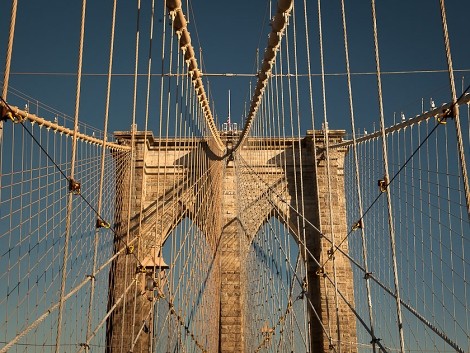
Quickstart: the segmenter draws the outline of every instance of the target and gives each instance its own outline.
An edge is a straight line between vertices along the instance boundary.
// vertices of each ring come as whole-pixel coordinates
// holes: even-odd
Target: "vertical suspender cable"
[[[343,32],[347,78],[350,114],[351,122],[351,127],[353,143],[353,153],[355,168],[355,172],[357,191],[358,212],[362,218],[363,210],[359,164],[355,128],[354,111],[352,91],[350,66],[349,57],[348,37],[347,32],[346,15],[344,3],[344,0],[341,0],[342,19],[343,27]],[[376,339],[374,331],[373,313],[369,277],[365,276],[366,292],[369,310],[370,330],[373,353],[376,353]],[[363,258],[365,271],[369,273],[368,266],[367,247],[365,234],[363,225],[360,227],[361,233]],[[364,220],[358,220],[363,223]]]
[[[335,248],[335,236],[333,220],[332,195],[331,184],[330,158],[329,143],[329,139],[327,113],[326,90],[325,78],[324,59],[322,25],[321,0],[318,0],[318,12],[319,34],[320,57],[321,69],[322,95],[323,99],[324,119],[324,139],[326,159],[326,167],[328,191],[329,219],[331,231],[332,251],[333,252]],[[336,265],[334,254],[332,257],[333,272],[335,292],[334,296],[336,316],[336,326],[338,346],[338,352],[341,353],[341,331],[339,316],[338,287]],[[325,283],[325,291],[326,289],[326,281]],[[330,335],[330,345],[331,343],[331,337]]]
[[[5,66],[3,82],[2,93],[2,97],[6,102],[7,98],[9,78],[10,74],[11,61],[13,45],[15,28],[16,21],[17,5],[18,0],[12,0],[12,6],[10,23],[8,44],[7,49],[7,53],[5,62]],[[2,188],[1,187],[2,183],[1,181],[3,153],[3,121],[0,121],[0,197]]]
[[[137,13],[136,34],[135,55],[134,77],[133,100],[132,124],[131,129],[131,167],[130,182],[128,190],[128,194],[129,198],[128,203],[127,228],[127,242],[129,242],[130,232],[131,213],[132,203],[132,191],[134,188],[133,184],[135,176],[136,153],[135,138],[135,134],[137,129],[136,122],[137,89],[138,73],[139,52],[140,32],[140,19],[141,1],[137,0]],[[134,296],[134,303],[132,320],[131,337],[133,343],[135,336],[135,315],[137,302],[136,298],[138,285],[136,281]],[[138,234],[138,251],[140,251],[140,243],[141,241],[140,234]],[[137,254],[141,257],[143,254]],[[126,274],[127,272],[127,265],[126,267]]]
[[[65,299],[65,288],[67,276],[68,247],[70,238],[72,209],[73,203],[73,193],[69,191],[67,203],[67,209],[65,230],[64,251],[62,264],[61,283],[59,305],[58,311],[57,332],[55,348],[56,353],[60,353],[60,343],[62,331],[63,310]],[[80,37],[78,59],[78,67],[77,76],[76,95],[74,117],[74,133],[72,142],[71,159],[71,164],[69,180],[73,180],[74,177],[78,128],[80,99],[80,95],[82,72],[82,67],[83,49],[85,26],[86,0],[82,0],[81,24],[80,33]]]
[[[385,132],[383,102],[381,78],[377,28],[375,0],[371,0],[373,28],[375,56],[377,75],[377,79],[378,99],[380,115],[380,121],[382,140],[382,147],[384,170],[385,174],[386,192],[388,212],[389,233],[390,237],[392,257],[396,304],[399,337],[400,343],[400,349],[401,353],[405,352],[404,340],[403,323],[401,307],[400,287],[399,285],[396,254],[395,235],[393,217],[391,198],[388,182],[390,180],[389,173],[388,159],[387,144]]]
[[[452,104],[453,110],[452,112],[455,124],[460,164],[462,175],[465,194],[467,210],[467,216],[470,221],[470,188],[463,143],[459,112],[459,106],[457,102],[457,99],[452,60],[446,15],[445,4],[445,0],[440,0],[440,4],[442,23],[444,40],[448,69],[451,93],[452,95]]]
[[[107,134],[108,129],[109,107],[111,87],[113,57],[114,41],[117,0],[113,0],[113,4],[112,17],[111,34],[109,56],[109,61],[107,79],[107,85],[103,134],[101,157],[100,176],[98,193],[97,214],[101,214],[104,179]],[[97,262],[99,238],[100,227],[96,227],[95,232],[92,272],[91,277],[91,283],[89,307],[87,319],[87,330],[86,337],[88,343],[90,341],[93,307],[95,286],[95,276]],[[89,346],[85,344],[85,352],[88,352]]]
[[[296,20],[295,11],[295,6],[294,4],[292,14],[293,37],[294,55],[295,85],[296,95],[297,126],[299,157],[301,204],[301,213],[305,216],[304,187],[304,182],[303,159],[302,152],[301,129],[299,94],[299,80],[298,69],[297,46]],[[308,290],[309,286],[308,259],[306,245],[307,244],[306,237],[306,226],[305,217],[302,218],[302,238],[305,246],[303,248],[304,252],[305,280],[306,289]],[[308,351],[310,349],[311,335],[311,324],[308,312],[308,298],[304,302],[304,318],[306,333],[306,345]]]
[[[8,43],[7,47],[7,51],[5,63],[4,77],[3,80],[2,97],[6,102],[7,97],[9,81],[11,65],[12,49],[13,49],[14,35],[16,22],[17,6],[18,0],[12,0],[12,6],[10,22]],[[1,150],[1,145],[3,138],[3,121],[0,121],[0,148]]]
[[[142,165],[141,190],[139,220],[139,234],[140,236],[142,225],[142,215],[144,206],[145,190],[145,185],[146,181],[145,177],[147,144],[147,134],[149,115],[150,88],[151,80],[152,54],[153,33],[155,9],[155,0],[152,0],[151,5],[151,11],[149,41],[149,52],[148,61],[147,80],[146,101],[145,112],[144,135],[142,155],[143,164]],[[150,352],[153,352],[153,348],[154,322],[154,317],[153,313],[155,304],[155,301],[152,301],[149,314],[148,313],[149,321],[148,325],[150,329]],[[154,274],[156,273],[156,269],[154,268]],[[156,238],[154,244],[157,244]]]

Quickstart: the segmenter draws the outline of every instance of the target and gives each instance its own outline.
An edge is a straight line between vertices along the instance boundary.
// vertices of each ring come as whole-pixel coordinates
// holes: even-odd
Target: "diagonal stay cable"
[[[411,160],[437,129],[444,122],[448,119],[452,117],[451,114],[455,106],[459,104],[460,101],[470,89],[470,84],[457,100],[449,108],[445,110],[442,117],[440,117],[437,123],[429,132],[412,153],[400,167],[398,170],[383,187],[384,189],[388,187],[399,175]],[[371,204],[367,208],[359,219],[355,222],[355,226],[361,224],[364,218],[381,197],[384,192],[380,192]],[[338,249],[348,238],[357,228],[353,226],[348,233],[334,249],[332,255],[338,250]],[[331,256],[325,260],[324,265],[330,260]]]
[[[24,124],[23,120],[18,120],[14,123],[19,123],[33,140],[45,155],[53,164],[62,176],[70,183],[71,180],[55,161],[52,157],[37,139],[32,133]],[[80,192],[78,195],[84,201],[100,220],[103,220],[109,227],[110,231],[114,234],[116,239],[124,244],[128,249],[130,244],[127,244],[123,238],[119,236],[116,230],[112,227],[111,227],[110,223],[105,221],[104,219],[85,197]],[[2,101],[13,116],[14,118],[14,111],[6,101],[0,95],[0,100]],[[132,254],[140,265],[143,265],[137,257],[135,253]]]
[[[465,352],[443,332],[441,331],[430,322],[412,306],[400,299],[400,303],[414,316],[423,323],[442,339],[459,353]],[[331,245],[331,240],[326,236],[302,214],[281,197],[266,181],[261,178],[241,156],[239,156],[239,160],[243,162],[247,168],[251,170],[251,173],[263,182],[271,193],[278,198],[282,202],[286,204],[300,217],[304,218],[307,224],[314,228],[318,232],[320,236],[325,238]],[[366,271],[362,266],[340,247],[347,237],[340,243],[334,246],[334,252],[339,251],[344,256],[361,271],[363,272],[366,277],[370,278],[390,295],[395,296],[391,289],[390,289],[371,273]],[[436,129],[440,125],[439,122],[419,145],[421,147]],[[316,260],[307,248],[307,253],[315,262]],[[414,151],[411,156],[407,159],[406,163],[408,163],[417,151]],[[470,88],[469,86],[455,104],[457,104],[461,98]],[[387,186],[397,177],[396,173],[391,179]],[[322,267],[317,261],[321,271],[327,262],[326,260]],[[371,204],[362,217],[369,211],[372,206]],[[452,116],[448,115],[441,118],[446,119]],[[374,203],[377,201],[381,194],[380,193]],[[448,110],[452,112],[452,105]],[[361,324],[365,324],[363,321]]]

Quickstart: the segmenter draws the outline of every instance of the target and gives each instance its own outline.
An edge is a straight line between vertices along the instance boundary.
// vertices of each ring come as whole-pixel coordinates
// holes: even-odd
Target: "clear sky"
[[[450,94],[439,5],[439,0],[410,0],[382,1],[377,0],[378,26],[386,125],[390,125],[403,114],[408,118],[429,109],[431,97],[438,105],[450,101]],[[36,113],[35,99],[71,117],[74,113],[76,77],[81,0],[58,0],[34,1],[18,0],[19,4],[8,102],[23,107],[26,101],[14,94],[17,90],[29,96],[29,110]],[[205,89],[211,93],[219,123],[226,120],[228,89],[232,92],[232,121],[242,123],[244,106],[249,102],[249,82],[255,82],[257,49],[262,54],[266,46],[271,14],[269,0],[210,1],[190,0],[189,13],[189,28],[198,57],[200,47],[202,52],[202,72],[208,74],[234,73],[231,77],[206,75],[211,85]],[[348,26],[356,127],[369,132],[379,125],[370,0],[345,0]],[[103,127],[111,20],[112,0],[88,1],[80,113],[80,120],[98,128]],[[116,38],[110,116],[110,130],[128,130],[131,123],[133,100],[133,80],[137,18],[137,1],[118,0]],[[321,2],[326,80],[326,103],[328,120],[332,128],[350,130],[340,0],[324,0]],[[446,0],[447,14],[457,90],[470,84],[470,47],[468,43],[470,2],[466,0]],[[311,51],[316,125],[319,129],[323,113],[317,1],[308,0],[308,24],[311,36],[307,44],[303,35],[303,2],[296,0],[298,28],[299,74],[307,74],[305,48]],[[156,1],[154,41],[151,57],[153,61],[150,112],[151,127],[154,131],[159,121],[159,100],[160,74],[168,72],[167,62],[162,69],[161,56],[161,39],[165,11],[162,7],[162,1]],[[139,58],[138,73],[146,74],[149,54],[149,36],[150,0],[141,0]],[[0,71],[4,69],[11,1],[3,0],[0,4]],[[140,76],[138,81],[137,112],[138,127],[143,130],[146,94],[146,76]],[[308,92],[306,77],[299,77],[303,133],[309,126]],[[41,109],[38,113],[49,120],[55,116]],[[182,0],[187,13],[186,0]]]
[[[73,115],[74,104],[81,1],[48,0],[39,2],[19,0],[19,6],[10,85],[36,99],[69,115]],[[256,74],[256,50],[263,54],[269,31],[269,4],[268,0],[208,1],[191,0],[190,4],[189,27],[196,52],[201,48],[203,56],[202,71],[208,73]],[[382,71],[446,70],[443,46],[439,1],[377,1],[379,39]],[[358,128],[371,130],[378,117],[376,80],[373,74],[375,70],[370,1],[346,1],[351,61],[353,92]],[[83,72],[87,75],[83,79],[80,119],[100,128],[103,120],[110,32],[112,1],[88,1]],[[111,129],[128,129],[131,119],[137,1],[118,1],[114,72],[124,76],[114,76],[111,100]],[[438,104],[449,101],[448,77],[445,73],[384,74],[383,80],[387,126],[393,122],[393,114],[411,116],[420,112],[422,98],[427,110],[431,96]],[[340,1],[322,1],[322,15],[325,70],[327,74],[344,74],[345,67],[340,7]],[[249,77],[210,77],[210,89],[219,121],[224,121],[227,115],[227,91],[232,91],[232,121],[241,122],[244,106],[248,100]],[[448,20],[455,70],[469,70],[468,21],[469,1],[447,1]],[[330,127],[349,129],[347,90],[345,75],[326,77],[327,111]],[[320,74],[317,1],[308,1],[309,46],[312,57],[312,73]],[[150,0],[142,0],[139,73],[147,72],[149,34]],[[161,74],[161,38],[163,11],[161,2],[157,1],[152,73]],[[3,71],[11,2],[6,0],[0,3],[3,20],[0,24],[0,66]],[[145,100],[145,76],[139,80],[137,123],[142,128]],[[314,76],[315,113],[322,119],[323,114],[320,76]],[[159,80],[156,76],[152,88],[151,120],[156,122]],[[305,40],[299,39],[299,73],[306,73]],[[459,93],[463,75],[467,75],[467,86],[470,81],[470,73],[457,71],[456,78]],[[303,21],[302,2],[297,1],[298,24]],[[15,105],[14,97],[8,99]]]

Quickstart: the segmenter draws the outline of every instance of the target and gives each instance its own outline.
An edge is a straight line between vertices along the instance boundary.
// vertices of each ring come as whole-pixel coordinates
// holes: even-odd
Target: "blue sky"
[[[431,97],[438,104],[450,101],[447,72],[410,73],[425,70],[434,71],[447,70],[438,1],[378,1],[377,7],[386,125],[391,125],[395,115],[398,120],[402,111],[408,118],[421,112],[421,101],[427,111]],[[31,97],[30,110],[35,113],[35,99],[72,117],[74,108],[81,0],[19,1],[19,5],[10,86]],[[204,73],[252,74],[254,80],[257,48],[262,53],[266,44],[269,31],[269,4],[267,0],[219,1],[206,1],[192,0],[189,18],[189,29],[197,52],[202,48]],[[371,130],[378,124],[378,111],[370,1],[350,0],[346,2],[348,22],[354,104],[357,128]],[[101,129],[103,124],[112,0],[88,1],[80,120]],[[136,20],[136,1],[120,1],[118,5],[115,52],[110,117],[110,130],[128,130],[131,124]],[[327,110],[330,127],[349,130],[349,118],[340,7],[340,1],[323,1],[322,2],[326,86]],[[459,93],[463,75],[465,87],[470,84],[468,32],[469,1],[448,1],[447,6],[450,37],[457,85]],[[210,77],[210,88],[219,122],[225,120],[227,112],[227,91],[232,91],[232,120],[240,123],[248,96],[250,77]],[[317,2],[308,0],[309,47],[311,51],[316,121],[318,129],[323,116],[318,37]],[[139,74],[147,71],[150,0],[142,0]],[[157,1],[152,74],[162,74],[161,55],[161,36],[163,13],[161,3]],[[0,1],[0,13],[4,15],[0,25],[0,66],[3,70],[9,22],[10,1]],[[158,125],[160,77],[155,76],[152,83],[151,118],[152,128]],[[140,76],[139,80],[137,119],[139,128],[143,129],[146,77]],[[308,99],[305,78],[300,78],[302,107],[303,132],[310,121],[305,103]],[[299,35],[299,73],[306,73],[305,58],[305,41]],[[25,102],[10,92],[7,101],[22,107]],[[302,3],[297,1],[299,28],[301,32]],[[40,109],[39,114],[53,120],[53,115]]]
[[[50,0],[46,2],[28,2],[20,0],[19,6],[10,86],[69,115],[73,115],[75,89],[81,1]],[[202,47],[203,59],[203,72],[255,74],[256,50],[263,52],[266,45],[270,18],[268,1],[220,1],[208,2],[191,0],[189,18],[189,27],[196,52]],[[377,1],[379,37],[382,71],[445,70],[446,66],[438,1]],[[374,59],[370,1],[346,1],[349,37],[351,68],[353,74],[353,92],[358,128],[371,130],[374,124],[378,125],[377,97]],[[112,129],[127,129],[131,122],[137,1],[118,1],[114,73],[127,75],[113,77],[110,116]],[[420,112],[422,98],[427,109],[431,96],[438,104],[450,100],[447,73],[409,73],[405,74],[384,74],[383,82],[386,125],[392,124],[394,112],[412,116]],[[106,74],[107,68],[112,0],[88,2],[83,72],[87,74]],[[345,72],[340,6],[340,1],[322,1],[323,38],[326,74],[336,74]],[[227,113],[227,91],[232,91],[232,120],[240,122],[248,96],[249,77],[210,77],[210,89],[219,121],[225,120]],[[470,50],[467,42],[469,3],[464,1],[447,1],[448,21],[455,70],[469,69],[468,60]],[[106,79],[104,75],[83,77],[80,120],[101,128],[103,119]],[[327,111],[330,127],[349,129],[349,117],[346,80],[344,75],[326,77]],[[308,1],[308,20],[313,74],[320,74],[317,7],[316,1]],[[139,73],[145,73],[147,68],[150,8],[150,0],[142,0]],[[161,56],[162,5],[157,1],[152,73],[162,73]],[[145,85],[146,77],[139,79],[137,123],[142,128],[146,92]],[[320,76],[313,78],[316,121],[323,120]],[[0,24],[0,66],[3,70],[9,22],[5,20]],[[152,88],[151,121],[158,121],[157,90],[160,80],[155,76]],[[299,39],[299,73],[306,73],[305,60],[305,40]],[[10,1],[2,1],[0,10],[6,20],[10,11]],[[298,32],[302,31],[302,2],[297,2]],[[464,73],[456,71],[456,79],[459,92]],[[10,95],[9,100],[14,104],[23,104]],[[470,72],[467,72],[467,86],[470,81]],[[301,118],[310,121],[305,113]]]

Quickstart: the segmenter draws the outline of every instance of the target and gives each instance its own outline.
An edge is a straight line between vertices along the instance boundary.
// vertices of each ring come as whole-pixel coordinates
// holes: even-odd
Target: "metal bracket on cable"
[[[102,228],[110,228],[110,224],[106,222],[102,219],[101,218],[97,218],[96,223],[96,227],[97,229]]]
[[[327,250],[327,254],[329,259],[333,259],[334,257],[334,249],[332,246],[331,248]]]
[[[378,181],[378,185],[380,192],[384,193],[385,192],[386,192],[388,185],[388,181],[386,177],[384,175],[384,178],[379,180]]]
[[[138,265],[136,269],[136,273],[147,273],[147,271],[145,267],[146,266]]]
[[[1,110],[1,116],[0,120],[3,121],[11,121],[16,124],[16,123],[20,123],[24,121],[24,120],[23,116],[22,116],[16,112],[16,114],[13,110],[8,104],[1,96],[0,99],[3,103],[4,105]]]
[[[69,180],[69,192],[70,192],[75,195],[80,195],[81,193],[81,184],[77,181],[71,178]]]
[[[363,228],[363,224],[362,219],[360,219],[352,225],[351,230],[354,231],[358,229],[362,229]]]
[[[443,113],[443,114],[437,117],[437,122],[440,124],[444,125],[447,123],[447,119],[449,118],[453,118],[452,111],[449,107],[448,110],[447,108]]]
[[[376,344],[380,342],[382,340],[379,338],[374,337],[370,342],[372,344]]]

